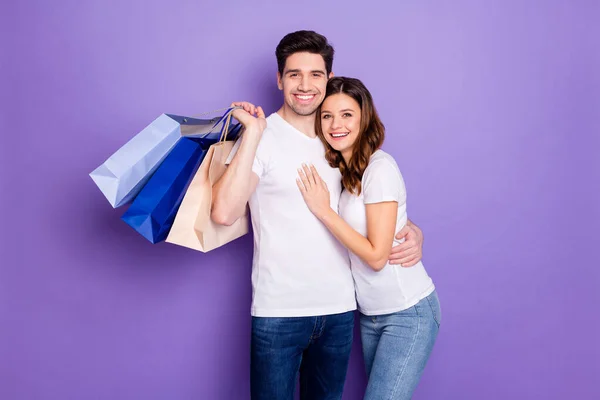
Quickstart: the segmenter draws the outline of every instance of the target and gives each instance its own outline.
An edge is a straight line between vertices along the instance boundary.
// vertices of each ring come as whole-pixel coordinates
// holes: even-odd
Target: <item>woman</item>
[[[326,148],[326,158],[330,165],[341,170],[344,190],[340,198],[338,214],[330,206],[328,189],[313,166],[303,165],[299,170],[298,186],[310,210],[350,252],[351,265],[359,307],[362,344],[366,369],[369,380],[364,399],[410,399],[432,350],[439,328],[441,313],[438,299],[433,283],[421,263],[409,268],[387,264],[395,233],[407,223],[405,186],[396,162],[391,156],[380,149],[384,139],[384,128],[375,109],[370,93],[360,81],[352,78],[337,77],[329,80],[324,101],[317,111],[316,130]]]

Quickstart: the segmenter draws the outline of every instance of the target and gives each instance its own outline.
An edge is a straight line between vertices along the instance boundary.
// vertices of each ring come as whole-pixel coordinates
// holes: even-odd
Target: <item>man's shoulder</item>
[[[282,118],[276,114],[278,113],[273,113],[266,118],[267,124],[265,129],[263,133],[261,141],[268,141],[272,140],[277,131],[281,129],[278,119]]]
[[[268,130],[281,129],[282,125],[281,124],[282,117],[277,114],[276,112],[275,112],[271,114],[266,118],[267,124],[267,128]]]

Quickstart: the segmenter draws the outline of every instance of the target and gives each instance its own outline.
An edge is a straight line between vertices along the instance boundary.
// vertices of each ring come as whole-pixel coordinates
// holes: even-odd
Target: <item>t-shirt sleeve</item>
[[[259,178],[263,177],[267,169],[266,167],[268,158],[267,159],[268,152],[266,149],[266,144],[263,135],[263,137],[259,143],[253,163],[252,170]],[[229,165],[240,147],[242,138],[240,136],[236,141],[228,157],[225,162],[226,165]]]
[[[395,162],[385,159],[380,159],[369,164],[363,176],[362,183],[362,188],[364,204],[381,203],[379,202],[395,201],[403,204],[406,200],[406,194],[405,185],[401,174]]]

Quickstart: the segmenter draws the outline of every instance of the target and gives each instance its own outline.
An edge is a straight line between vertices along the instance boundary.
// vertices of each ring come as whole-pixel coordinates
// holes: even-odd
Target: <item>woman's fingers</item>
[[[305,163],[304,165],[303,163],[302,168],[307,178],[311,185],[316,185],[316,181],[314,176],[310,168]]]
[[[306,190],[308,190],[311,188],[311,184],[303,168],[299,168],[298,171],[298,173],[302,182],[303,183]]]
[[[306,191],[306,189],[300,178],[298,178],[297,177],[296,182],[303,196]]]
[[[311,174],[314,180],[317,185],[320,185],[322,181],[320,176],[317,171],[315,167],[311,164],[309,168],[311,172]]]

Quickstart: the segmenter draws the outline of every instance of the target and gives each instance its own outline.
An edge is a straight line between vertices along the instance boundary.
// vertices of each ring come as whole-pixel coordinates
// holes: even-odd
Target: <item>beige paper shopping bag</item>
[[[174,221],[166,242],[172,243],[200,251],[205,252],[212,250],[230,242],[248,233],[249,229],[249,220],[248,211],[231,226],[219,225],[211,220],[212,189],[213,185],[224,173],[227,167],[225,163],[234,145],[234,141],[220,141],[210,147],[201,165],[189,186]]]

